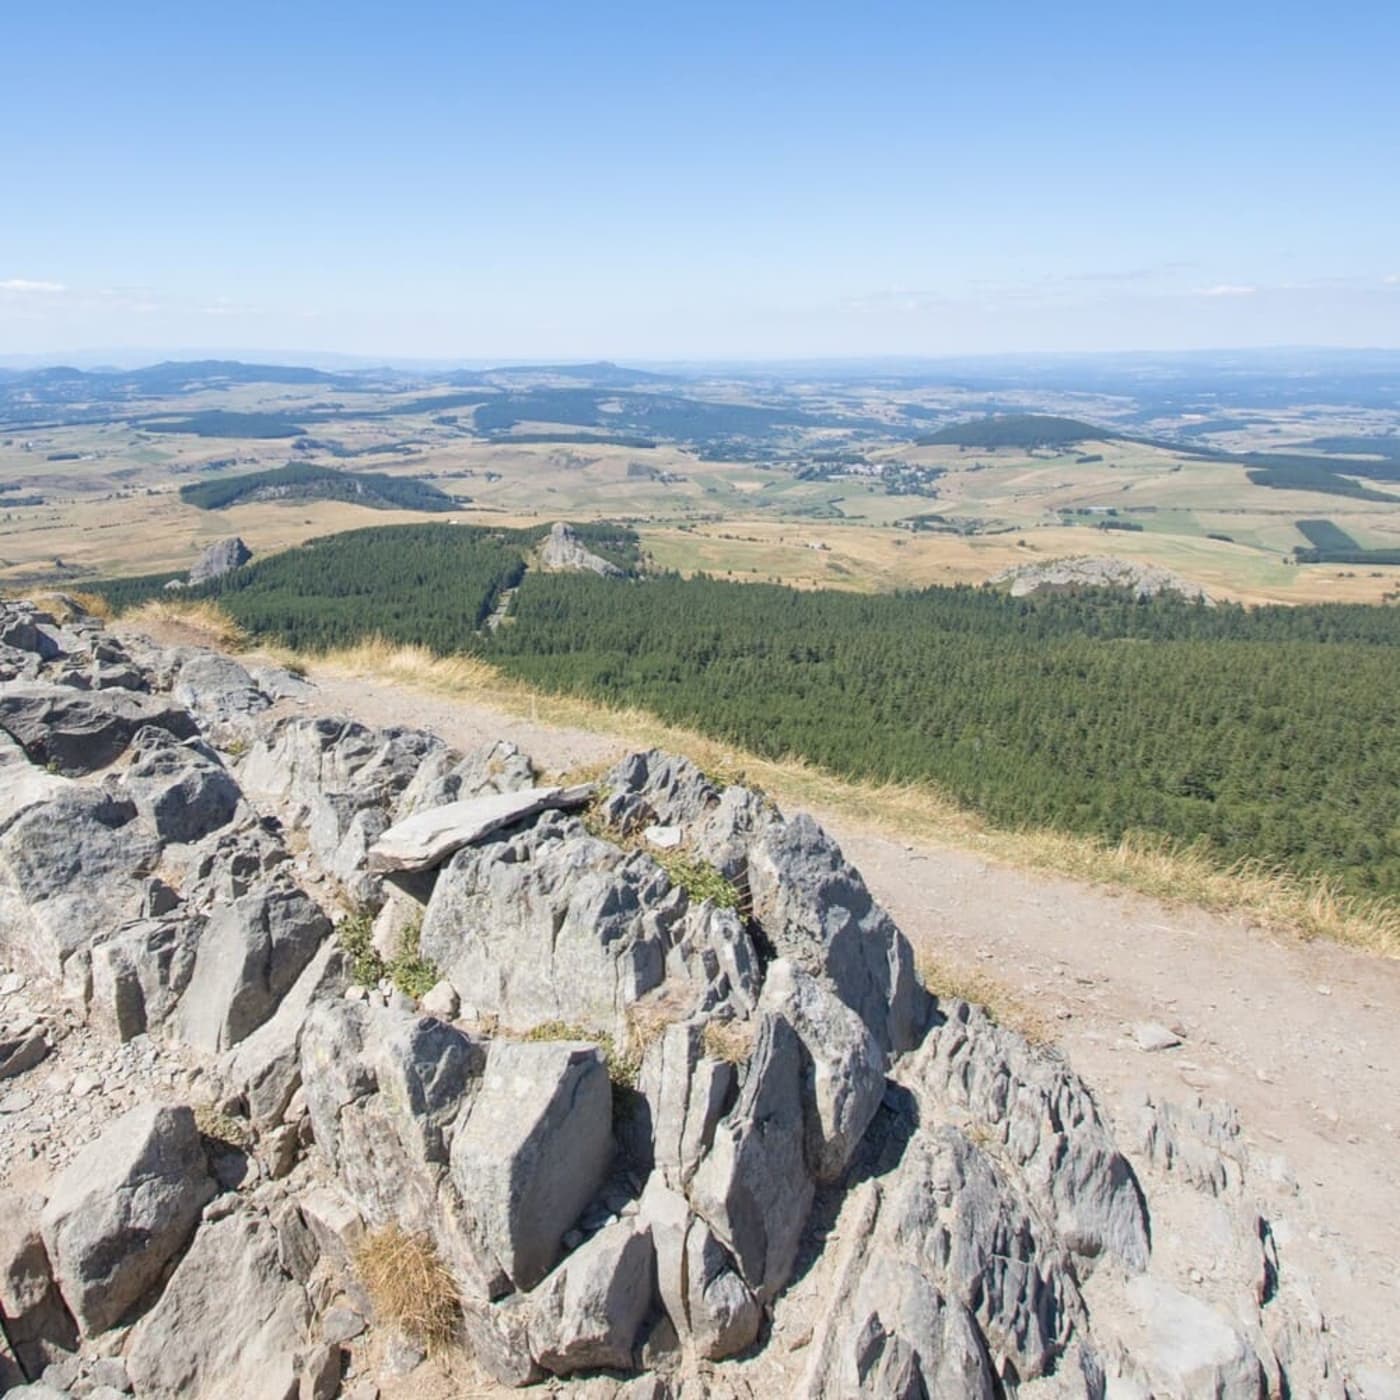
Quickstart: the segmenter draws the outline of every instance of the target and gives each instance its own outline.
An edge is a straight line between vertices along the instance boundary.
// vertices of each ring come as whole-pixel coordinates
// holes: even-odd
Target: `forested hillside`
[[[441,512],[459,509],[462,502],[423,480],[370,472],[353,472],[293,461],[282,467],[181,486],[181,499],[201,509],[214,510],[250,500],[311,498],[343,500],[376,508],[394,508]]]
[[[514,597],[509,624],[488,635],[480,630],[503,590],[517,583],[541,531],[487,531],[447,525],[355,531],[272,557],[191,594],[219,599],[247,627],[298,647],[325,647],[377,633],[444,651],[473,650],[534,685],[639,706],[768,755],[799,755],[841,774],[878,779],[929,781],[999,824],[1044,825],[1116,839],[1131,830],[1208,843],[1223,862],[1253,856],[1304,873],[1327,872],[1353,891],[1400,895],[1400,610],[1365,606],[1205,607],[1164,596],[1147,603],[1110,591],[1013,600],[994,590],[963,587],[875,597],[672,576],[632,582],[530,572]],[[628,542],[619,526],[580,527],[591,547]]]
[[[987,448],[1011,447],[1028,449],[1049,446],[1068,446],[1085,440],[1104,439],[1114,436],[1109,431],[1071,418],[1036,414],[1006,414],[958,422],[916,439],[918,445],[954,445]]]

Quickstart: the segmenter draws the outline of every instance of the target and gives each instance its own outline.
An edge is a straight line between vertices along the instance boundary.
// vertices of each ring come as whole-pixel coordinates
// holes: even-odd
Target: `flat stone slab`
[[[488,795],[435,807],[415,814],[387,829],[369,848],[367,860],[369,870],[376,873],[419,871],[437,868],[458,850],[528,817],[547,810],[567,810],[584,806],[593,794],[592,784],[568,788],[552,786]]]

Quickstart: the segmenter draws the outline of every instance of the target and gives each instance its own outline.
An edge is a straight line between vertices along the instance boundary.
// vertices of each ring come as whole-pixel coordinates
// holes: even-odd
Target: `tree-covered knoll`
[[[335,499],[381,509],[392,508],[439,512],[461,509],[462,502],[421,479],[368,472],[354,472],[292,461],[282,467],[181,486],[180,495],[187,503],[209,511],[252,500],[287,499]]]
[[[378,633],[397,641],[424,645],[442,652],[457,650],[481,628],[495,607],[501,591],[518,584],[525,570],[523,531],[487,531],[448,523],[386,528],[366,528],[314,539],[299,547],[264,558],[180,595],[215,600],[249,631],[297,649],[322,650]]]
[[[374,634],[447,652],[470,646],[504,590],[517,586],[532,554],[549,531],[549,525],[512,529],[450,524],[369,527],[314,539],[299,547],[263,557],[224,576],[180,591],[179,600],[213,600],[249,631],[295,648],[315,650],[348,644]],[[595,521],[570,526],[585,546],[631,574],[641,566],[638,536],[627,526]],[[163,595],[165,584],[186,574],[165,572],[85,584],[119,611]]]
[[[1005,447],[1028,449],[1051,446],[1068,446],[1087,440],[1098,440],[1114,436],[1108,430],[1069,418],[1049,415],[1015,414],[992,416],[955,423],[916,439],[918,445],[952,445],[990,449]]]

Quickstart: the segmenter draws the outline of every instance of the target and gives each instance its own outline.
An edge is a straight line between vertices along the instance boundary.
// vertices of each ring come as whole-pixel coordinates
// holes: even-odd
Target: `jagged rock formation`
[[[622,577],[623,570],[585,547],[574,530],[566,522],[556,522],[540,548],[540,561],[545,567],[559,570],[592,572],[607,577]]]
[[[1201,586],[1165,568],[1110,556],[1073,556],[1046,562],[1015,566],[995,575],[989,582],[994,585],[1007,585],[1013,598],[1092,587],[1125,589],[1141,600],[1167,592],[1174,593],[1189,601],[1199,601],[1209,604],[1212,600]]]
[[[173,580],[165,588],[172,590],[196,586],[220,577],[244,565],[253,557],[252,552],[241,538],[236,536],[219,540],[206,548],[191,567],[186,581]]]
[[[124,646],[96,623],[4,604],[0,620],[0,1012],[0,1161],[16,1194],[0,1205],[0,1384],[46,1375],[47,1394],[98,1395],[112,1381],[141,1397],[375,1394],[364,1337],[409,1350],[361,1284],[362,1252],[396,1228],[432,1251],[452,1280],[455,1332],[481,1370],[503,1385],[588,1383],[588,1395],[1247,1397],[1350,1394],[1307,1297],[1253,1201],[1250,1160],[1228,1111],[1148,1101],[1117,1138],[1090,1090],[1059,1056],[920,986],[908,942],[822,827],[668,754],[634,754],[601,778],[583,815],[576,795],[543,786],[525,754],[494,742],[465,757],[425,732],[265,711],[304,683],[204,652]],[[1221,1288],[1188,1292],[1153,1244],[1157,1199],[1212,1250]],[[367,943],[372,919],[380,959],[409,955],[414,976],[395,985]],[[85,1068],[55,1091],[55,1064],[80,1053]]]

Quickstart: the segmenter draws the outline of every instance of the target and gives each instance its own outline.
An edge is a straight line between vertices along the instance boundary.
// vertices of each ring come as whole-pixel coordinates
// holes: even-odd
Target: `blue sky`
[[[1393,4],[1021,4],[424,4],[290,4],[75,3],[10,5],[0,16],[0,355],[102,347],[248,346],[404,356],[668,358],[919,354],[1303,344],[1400,346],[1400,6]]]

